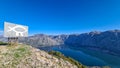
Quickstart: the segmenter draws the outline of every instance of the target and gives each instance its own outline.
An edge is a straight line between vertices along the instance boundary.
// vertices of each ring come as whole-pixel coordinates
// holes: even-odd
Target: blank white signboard
[[[7,22],[4,22],[4,37],[28,37],[28,26],[25,26],[11,23]]]

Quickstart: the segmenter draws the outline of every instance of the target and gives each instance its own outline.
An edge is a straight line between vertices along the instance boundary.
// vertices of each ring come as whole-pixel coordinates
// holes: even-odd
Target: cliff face
[[[20,45],[16,46],[0,46],[0,68],[9,68],[7,67],[12,68],[76,68],[78,67],[70,63],[69,62],[62,59],[54,58],[56,57],[52,56],[45,52],[38,49],[34,48],[30,46],[24,45]]]

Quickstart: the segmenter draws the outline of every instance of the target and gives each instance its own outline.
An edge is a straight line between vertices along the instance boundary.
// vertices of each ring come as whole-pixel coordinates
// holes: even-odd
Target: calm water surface
[[[102,53],[97,51],[94,51],[86,49],[81,48],[80,50],[76,50],[68,48],[62,48],[56,47],[52,47],[52,50],[58,51],[62,52],[65,56],[69,56],[80,62],[85,65],[90,66],[111,66],[113,68],[120,68],[120,57],[115,56],[107,54]]]

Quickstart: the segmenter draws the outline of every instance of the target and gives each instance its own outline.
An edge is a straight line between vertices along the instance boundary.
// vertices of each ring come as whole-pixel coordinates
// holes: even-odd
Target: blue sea
[[[52,47],[52,50],[58,51],[62,53],[66,56],[72,57],[74,59],[78,61],[84,65],[91,66],[110,66],[112,68],[120,68],[120,57],[108,54],[97,51],[87,49],[81,48],[79,49],[81,50],[77,50],[68,48]]]

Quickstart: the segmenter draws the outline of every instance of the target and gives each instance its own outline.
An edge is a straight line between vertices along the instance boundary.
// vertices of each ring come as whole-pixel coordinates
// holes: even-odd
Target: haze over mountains
[[[91,49],[97,50],[95,49],[107,52],[111,54],[118,55],[120,56],[120,52],[119,54],[120,50],[120,30],[108,30],[110,31],[98,32],[100,31],[95,31],[87,33],[79,34],[63,35],[55,35],[57,36],[51,35],[37,34],[33,36],[29,36],[28,38],[22,38],[21,37],[20,42],[31,45],[34,45],[34,47],[49,46],[61,45],[65,45],[71,47],[77,48],[82,47],[93,48]],[[0,40],[1,41],[5,41],[5,40],[1,35]]]

